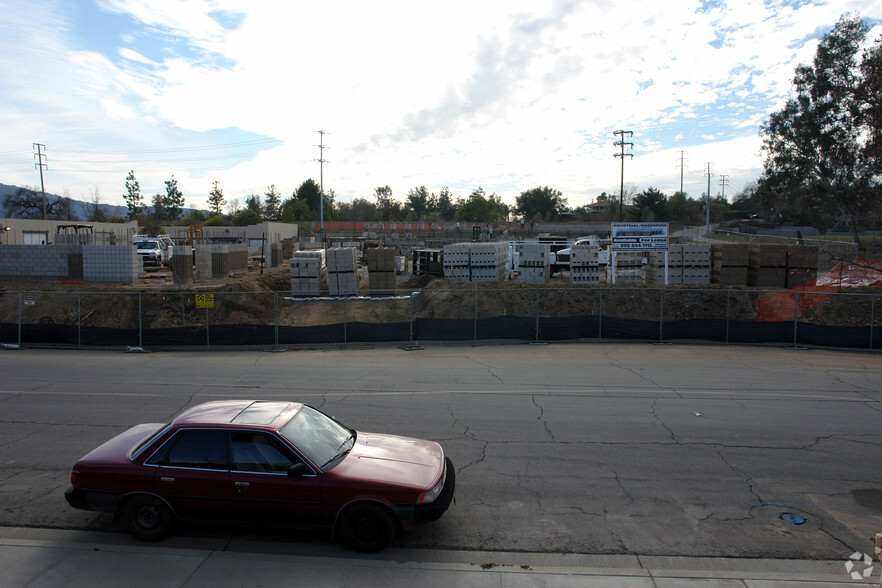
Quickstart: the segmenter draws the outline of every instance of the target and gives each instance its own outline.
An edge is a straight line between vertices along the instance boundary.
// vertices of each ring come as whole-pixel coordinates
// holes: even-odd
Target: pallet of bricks
[[[326,261],[329,295],[336,296],[356,295],[358,291],[357,272],[357,261],[358,253],[356,248],[352,247],[326,249]]]
[[[310,251],[296,251],[289,262],[291,273],[291,287],[293,296],[318,296],[327,290],[327,272],[324,250],[314,250]]]
[[[444,246],[444,278],[462,281],[504,281],[506,274],[508,255],[508,244],[504,242],[491,242],[487,243],[461,243]]]
[[[395,248],[391,247],[374,247],[366,250],[367,265],[369,286],[371,293],[394,293],[396,287],[395,266]]]
[[[744,244],[713,244],[712,252],[711,282],[715,284],[738,286],[745,286],[748,282],[749,252],[750,245]]]
[[[711,245],[699,244],[670,244],[668,254],[668,285],[694,285],[709,284],[711,276]],[[651,252],[649,256],[649,264],[646,270],[646,283],[665,284],[665,252]]]
[[[795,246],[780,244],[756,244],[750,246],[749,255],[748,285],[758,287],[793,288],[816,279],[817,271],[818,249],[812,246]]]
[[[643,252],[615,252],[615,284],[641,284],[644,282],[643,259]],[[607,267],[607,283],[613,283],[612,277],[613,265],[611,262]]]
[[[598,258],[600,249],[596,244],[582,243],[575,244],[571,247],[570,262],[570,272],[571,282],[575,284],[600,284],[600,268]]]
[[[525,243],[520,246],[520,251],[518,265],[518,281],[536,285],[543,285],[548,284],[550,271],[550,244],[536,243]]]

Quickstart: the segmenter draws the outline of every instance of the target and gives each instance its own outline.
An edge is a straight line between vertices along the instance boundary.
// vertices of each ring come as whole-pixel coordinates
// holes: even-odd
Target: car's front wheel
[[[124,520],[131,534],[142,541],[156,541],[162,539],[171,532],[174,522],[173,515],[165,503],[156,497],[142,495],[131,498],[126,504],[124,510]]]
[[[364,553],[373,553],[384,549],[393,539],[396,532],[396,526],[395,521],[389,511],[379,506],[367,504],[358,504],[345,511],[340,519],[340,532],[345,543],[355,550]]]

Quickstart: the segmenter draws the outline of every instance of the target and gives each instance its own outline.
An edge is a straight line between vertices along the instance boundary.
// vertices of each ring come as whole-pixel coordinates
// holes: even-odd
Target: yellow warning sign
[[[208,308],[214,308],[214,294],[197,294],[195,297],[196,305],[197,309]]]

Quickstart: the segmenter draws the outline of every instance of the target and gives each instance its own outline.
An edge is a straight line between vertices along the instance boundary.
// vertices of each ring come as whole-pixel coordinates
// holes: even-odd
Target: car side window
[[[222,430],[197,429],[180,431],[168,442],[166,446],[149,459],[147,463],[172,467],[183,467],[204,469],[223,470],[228,469],[227,450],[227,432]]]
[[[232,469],[238,471],[273,473],[286,473],[293,464],[300,461],[276,439],[270,435],[263,433],[243,431],[231,432]]]

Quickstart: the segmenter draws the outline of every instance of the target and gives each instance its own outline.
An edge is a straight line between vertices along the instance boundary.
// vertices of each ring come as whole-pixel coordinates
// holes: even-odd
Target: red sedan
[[[310,406],[291,402],[230,400],[206,403],[187,410],[168,424],[143,424],[134,427],[98,447],[78,461],[71,472],[71,487],[64,496],[72,507],[121,515],[132,534],[145,541],[159,540],[169,533],[177,520],[205,520],[329,526],[352,548],[366,553],[383,549],[398,531],[439,519],[454,498],[455,470],[437,442],[354,431]]]

